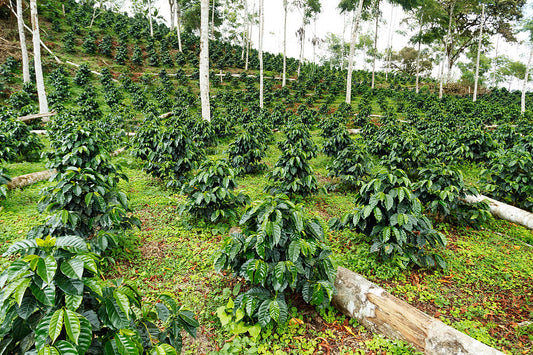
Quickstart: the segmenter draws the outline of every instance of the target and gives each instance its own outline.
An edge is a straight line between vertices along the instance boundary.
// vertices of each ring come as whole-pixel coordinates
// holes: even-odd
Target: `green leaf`
[[[47,286],[44,288],[42,290],[33,283],[31,284],[30,285],[30,289],[34,297],[45,306],[54,306],[55,304],[55,297],[56,295],[55,290],[55,286],[51,285]]]
[[[57,263],[55,259],[52,255],[48,255],[45,259],[40,258],[37,265],[36,272],[43,281],[47,284],[51,283],[55,275],[57,268]]]
[[[178,355],[176,351],[171,345],[167,344],[159,344],[152,350],[151,355]]]
[[[25,293],[32,279],[26,278],[23,279],[21,279],[22,281],[16,288],[13,293],[13,297],[17,304],[20,306],[22,302]]]
[[[63,327],[63,316],[64,312],[63,309],[59,309],[54,312],[50,320],[50,322],[48,334],[51,338],[51,342],[54,343],[57,338],[60,334]]]
[[[64,310],[64,323],[66,332],[69,338],[76,344],[78,344],[78,340],[81,330],[81,324],[79,319],[79,315],[75,312],[68,310]]]
[[[93,335],[91,323],[84,316],[79,316],[80,324],[80,334],[78,340],[78,345],[77,347],[79,354],[85,354],[91,344],[93,339]]]
[[[266,299],[268,300],[263,301],[259,308],[258,313],[258,319],[259,323],[263,328],[267,326],[268,323],[270,323],[271,319],[269,312],[270,300]]]
[[[288,255],[290,260],[295,263],[298,259],[300,255],[300,244],[298,240],[294,240],[289,244],[288,251]]]
[[[276,322],[280,321],[279,320],[280,314],[280,307],[277,300],[271,300],[269,306],[269,310],[268,310],[270,318]]]
[[[136,347],[134,342],[131,338],[131,337],[124,334],[119,333],[115,335],[115,343],[117,347],[118,351],[121,355],[139,355],[139,353]]]
[[[84,263],[79,257],[75,257],[67,261],[65,261],[61,264],[60,268],[63,274],[70,278],[82,280],[81,279],[83,275],[84,267]]]
[[[216,309],[217,318],[218,317],[220,321],[222,326],[224,327],[231,322],[232,318],[232,316],[226,312],[226,308],[225,306],[221,306]]]
[[[30,315],[32,315],[37,308],[37,302],[35,298],[31,296],[27,296],[25,297],[24,297],[18,309],[17,308],[17,313],[22,319],[27,320]]]
[[[79,355],[78,351],[74,345],[64,340],[59,340],[61,341],[58,341],[54,344],[56,348],[57,349],[58,349],[61,355]]]
[[[129,319],[130,307],[130,303],[128,298],[120,289],[116,289],[115,291],[114,289],[113,295],[118,305],[122,311],[125,315],[127,319]]]
[[[61,355],[58,350],[55,347],[47,345],[45,347],[40,349],[37,354],[38,355]]]
[[[80,307],[81,303],[83,300],[83,296],[75,295],[65,294],[65,305],[68,310],[75,311]]]
[[[382,219],[382,213],[379,207],[375,207],[373,210],[375,219],[378,224]]]

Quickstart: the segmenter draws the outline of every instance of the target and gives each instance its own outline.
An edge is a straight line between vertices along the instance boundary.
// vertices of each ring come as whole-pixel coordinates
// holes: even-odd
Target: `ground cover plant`
[[[51,168],[58,169],[57,179],[10,191],[4,188],[0,202],[0,251],[6,252],[11,245],[18,246],[0,259],[2,306],[0,333],[9,337],[9,351],[33,344],[18,341],[35,333],[43,351],[72,349],[87,339],[88,319],[97,346],[112,348],[115,353],[154,351],[173,353],[165,344],[180,349],[179,327],[198,337],[183,336],[183,353],[416,353],[411,347],[372,334],[356,322],[337,313],[329,304],[335,265],[345,266],[381,285],[400,298],[468,334],[507,353],[523,353],[531,350],[531,265],[533,234],[522,227],[488,217],[486,209],[464,204],[461,198],[476,191],[526,208],[532,125],[530,112],[520,116],[520,94],[497,88],[481,96],[476,104],[467,96],[445,94],[439,101],[433,80],[421,78],[426,88],[415,94],[413,77],[392,73],[376,73],[376,88],[370,88],[370,72],[355,70],[353,104],[343,103],[345,73],[335,67],[302,64],[298,80],[288,80],[284,88],[276,78],[282,70],[282,56],[265,52],[265,109],[258,102],[258,52],[251,49],[246,72],[242,47],[215,39],[211,41],[212,123],[199,120],[198,83],[198,38],[189,31],[182,33],[180,47],[176,34],[154,17],[152,37],[147,17],[132,17],[102,9],[95,18],[91,4],[68,3],[64,16],[60,5],[45,0],[39,6],[44,40],[62,58],[83,66],[57,65],[52,57],[45,56],[45,84],[57,116],[47,123],[36,121],[25,127],[15,117],[38,112],[35,85],[22,84],[20,63],[13,59],[0,66],[0,101],[9,113],[0,117],[0,123],[17,132],[7,149],[0,142],[1,188],[10,177]],[[56,285],[55,304],[41,303],[31,289]],[[353,229],[329,230],[324,222],[349,214]],[[227,234],[230,223],[219,229],[216,223],[233,216],[242,217],[241,233]],[[245,206],[225,199],[244,191],[255,204]],[[12,325],[29,323],[38,313],[42,327],[32,322],[13,338]],[[287,57],[289,79],[297,78],[298,61]],[[122,229],[134,215],[140,219],[139,228]],[[48,129],[50,138],[29,134],[30,129]],[[90,310],[100,316],[100,330],[94,331]],[[158,339],[146,337],[142,324],[159,333]],[[348,135],[346,128],[361,127],[361,135]],[[126,151],[114,158],[108,154],[125,146]],[[115,238],[104,248],[99,237]],[[288,198],[272,195],[279,191],[292,195]],[[39,305],[29,317],[30,307],[34,301]],[[53,277],[51,272],[52,257],[57,265]],[[72,308],[81,299],[89,305]],[[65,284],[79,286],[74,294]],[[37,208],[40,197],[43,215]]]

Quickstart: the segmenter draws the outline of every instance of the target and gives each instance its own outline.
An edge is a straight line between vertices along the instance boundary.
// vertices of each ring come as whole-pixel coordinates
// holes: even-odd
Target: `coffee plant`
[[[350,188],[354,188],[362,183],[364,178],[370,173],[371,167],[371,160],[365,148],[359,146],[352,143],[341,151],[338,154],[328,166],[329,176],[333,176],[337,177]]]
[[[139,45],[135,45],[135,47],[134,47],[131,59],[132,63],[138,65],[143,65],[143,57],[141,49]]]
[[[340,126],[333,131],[331,136],[324,142],[322,150],[326,156],[332,157],[336,157],[340,152],[349,146],[353,143],[350,137],[346,128]]]
[[[491,217],[489,206],[486,202],[481,202],[474,204],[468,204],[463,199],[468,195],[476,196],[480,194],[477,189],[473,187],[466,187],[462,173],[456,168],[447,166],[443,163],[437,162],[417,170],[417,181],[414,185],[416,195],[429,212],[434,215],[438,222],[447,218],[451,218],[460,222],[474,225],[485,222]]]
[[[113,44],[112,43],[112,39],[109,35],[105,35],[107,36],[104,36],[99,44],[99,50],[102,55],[109,57],[111,57]]]
[[[241,134],[237,136],[236,140],[230,144],[228,151],[230,164],[241,173],[246,174],[255,173],[264,170],[267,166],[261,161],[266,155],[267,146],[260,141],[256,136],[245,130]]]
[[[181,349],[182,343],[181,329],[195,337],[198,324],[192,312],[178,306],[176,300],[165,294],[159,297],[162,302],[154,305],[143,302],[141,294],[132,286],[122,285],[120,281],[103,281],[97,266],[97,256],[91,253],[87,245],[81,238],[71,235],[55,237],[49,236],[45,238],[27,239],[14,243],[3,256],[20,256],[9,263],[0,273],[0,335],[3,353],[82,354],[104,353],[109,354],[142,354],[146,353],[171,354]]]
[[[422,205],[419,199],[413,194],[414,186],[403,170],[391,171],[381,170],[374,179],[362,185],[360,190],[355,199],[356,206],[353,212],[347,213],[339,220],[335,218],[329,221],[334,228],[351,228],[366,235],[372,239],[371,251],[386,259],[392,259],[400,265],[405,267],[412,263],[422,267],[433,267],[437,265],[443,269],[446,265],[444,260],[439,254],[427,250],[428,247],[434,248],[446,246],[446,240],[444,235],[433,229],[432,225],[428,218],[422,214]]]
[[[223,160],[205,162],[200,166],[199,170],[193,178],[183,185],[182,192],[188,196],[188,200],[183,206],[182,210],[215,223],[217,223],[222,220],[233,220],[237,217],[235,209],[239,206],[243,206],[249,202],[249,197],[242,193],[235,194],[234,191],[237,185],[235,179],[235,174],[233,169]]]
[[[507,150],[498,150],[489,155],[490,159],[485,169],[482,173],[482,182],[489,195],[496,199],[533,212],[533,158],[531,154],[524,146],[517,145],[512,148]]]
[[[13,113],[5,109],[0,111],[0,161],[18,161],[22,160],[31,161],[35,161],[39,159],[40,150],[44,147],[37,136],[30,133],[30,130],[26,124],[16,119]]]
[[[252,321],[257,321],[263,328],[271,323],[284,324],[288,318],[288,310],[285,294],[289,292],[300,292],[306,302],[322,308],[328,306],[335,291],[333,284],[336,273],[331,257],[331,249],[326,245],[324,224],[318,219],[304,217],[301,205],[296,205],[285,196],[281,195],[274,197],[269,197],[248,207],[240,221],[244,233],[234,233],[226,238],[220,251],[215,255],[215,271],[231,270],[236,276],[243,277],[251,287],[235,299],[233,311],[235,315],[239,309]]]
[[[116,63],[120,65],[124,65],[126,60],[128,59],[128,48],[126,43],[121,43],[117,48],[114,59]]]
[[[79,86],[85,86],[91,78],[91,72],[87,64],[84,63],[79,66],[74,78],[74,83]]]
[[[0,168],[0,198],[6,198],[7,196],[7,185],[11,180],[11,179],[5,172],[3,168]]]

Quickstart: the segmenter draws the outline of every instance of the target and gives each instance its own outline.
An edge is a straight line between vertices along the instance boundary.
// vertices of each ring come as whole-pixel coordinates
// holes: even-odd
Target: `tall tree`
[[[48,106],[44,83],[41,59],[40,42],[40,36],[38,18],[37,5],[36,0],[30,0],[30,10],[32,27],[33,37],[34,63],[35,73],[39,104],[39,113],[46,113],[49,111]]]
[[[508,41],[516,41],[515,34],[511,25],[523,17],[522,10],[526,0],[493,1],[489,0],[424,0],[425,5],[420,7],[424,22],[428,24],[425,28],[422,38],[424,44],[440,43],[444,48],[447,59],[447,71],[449,76],[454,65],[461,55],[475,43],[481,29],[482,17],[482,9],[481,5],[485,4],[484,32],[489,36],[499,34]]]
[[[358,28],[360,20],[363,7],[364,0],[357,1],[357,8],[355,7],[356,3],[354,0],[341,0],[339,7],[341,10],[341,12],[349,11],[353,11],[353,20],[351,38],[350,45],[350,49],[348,61],[347,79],[346,86],[346,93],[345,102],[350,105],[351,102],[352,75],[353,69],[353,65],[357,35]]]
[[[530,51],[527,64],[525,69],[525,73],[523,83],[521,98],[521,113],[525,113],[525,103],[527,84],[529,80],[529,71],[531,63],[533,56],[533,18],[529,18],[525,23],[522,30],[528,32]]]
[[[284,14],[283,38],[283,66],[282,83],[282,87],[286,87],[286,52],[287,44],[286,46],[287,38],[287,26],[288,4],[288,0],[283,0]]]
[[[264,23],[264,0],[259,0],[259,50],[260,72],[260,108],[263,108],[264,104],[264,94],[263,89],[264,91],[263,79],[264,81],[263,72],[263,45]]]
[[[300,44],[300,50],[298,70],[298,76],[300,75],[301,67],[304,60],[304,54],[306,31],[306,26],[310,23],[310,19],[312,18],[321,11],[321,5],[319,0],[294,0],[294,5],[301,11],[302,15],[302,26],[298,29],[296,33]]]
[[[27,49],[23,14],[22,0],[17,0],[17,18],[19,37],[21,49],[22,57],[23,79],[24,83],[30,82],[29,61],[28,53]]]
[[[474,82],[474,86],[473,101],[475,102],[477,99],[478,82],[479,78],[479,70],[481,51],[482,42],[483,34],[484,16],[485,12],[484,9],[484,5],[483,4],[482,15],[481,26],[480,30],[478,44],[477,53],[475,75]]]
[[[377,49],[378,31],[380,15],[379,4],[379,0],[374,0],[374,3],[373,14],[375,18],[374,44],[373,50],[372,69],[372,75],[371,86],[373,90],[375,86],[375,73],[376,65]]]
[[[200,94],[202,113],[202,118],[207,121],[211,121],[209,94],[209,0],[201,0],[201,14],[200,43]]]

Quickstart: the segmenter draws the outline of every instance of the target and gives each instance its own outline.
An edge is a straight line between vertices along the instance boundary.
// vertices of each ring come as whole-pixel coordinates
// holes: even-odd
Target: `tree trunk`
[[[386,54],[386,60],[385,58],[387,70],[385,72],[385,81],[388,82],[388,76],[390,69],[390,62],[392,51],[392,33],[393,35],[392,25],[394,21],[395,17],[395,9],[393,6],[391,13],[390,23],[389,26],[388,41],[387,45],[388,51]]]
[[[429,355],[455,354],[472,355],[476,354],[495,355],[503,355],[503,353],[480,342],[432,317],[392,295],[382,288],[366,279],[362,276],[342,267],[338,267],[335,282],[337,293],[333,296],[332,303],[342,313],[357,320],[373,333],[380,333],[389,338],[402,340],[411,343],[417,350]]]
[[[176,0],[175,8],[176,30],[176,31],[178,39],[178,48],[181,53],[182,51],[181,32],[180,26],[181,8],[180,10],[179,0]]]
[[[92,28],[94,21],[96,17],[96,13],[97,7],[95,6],[94,5],[93,12],[89,28]]]
[[[150,34],[152,38],[153,36],[153,29],[152,14],[152,10],[151,3],[149,0],[148,5],[148,13],[150,29]]]
[[[172,31],[174,30],[175,22],[175,6],[174,2],[178,0],[169,0],[170,14],[170,30]]]
[[[343,13],[343,28],[341,44],[342,45],[341,50],[341,71],[344,70],[345,49],[344,41],[345,37],[346,19],[346,13]]]
[[[482,41],[483,31],[485,12],[485,8],[483,4],[482,7],[482,16],[480,32],[479,36],[477,54],[476,65],[474,83],[473,102],[476,102],[477,98],[478,84],[479,76],[479,72],[480,58]]]
[[[299,78],[301,70],[301,66],[303,62],[304,58],[304,54],[305,36],[305,19],[302,25],[300,37],[301,42],[300,43],[300,47],[299,62],[297,71],[297,75]]]
[[[252,31],[252,26],[251,21],[248,26],[247,39],[246,51],[245,66],[245,71],[248,71],[249,61],[249,55],[251,44],[250,37],[251,39]]]
[[[359,0],[359,2],[357,10],[354,14],[354,20],[350,45],[350,51],[348,63],[346,94],[345,101],[348,104],[352,103],[351,102],[352,74],[353,70],[353,65],[355,50],[356,40],[358,27],[361,15],[363,4],[363,0]]]
[[[263,108],[264,104],[264,89],[263,64],[263,45],[264,23],[264,0],[259,0],[259,27],[260,25],[259,34],[259,51],[260,73],[260,108]]]
[[[470,203],[475,203],[480,202],[486,200],[489,202],[490,210],[491,214],[495,216],[513,223],[519,224],[523,226],[533,230],[533,213],[518,208],[493,199],[483,195],[474,196],[470,195],[466,195],[465,202]]]
[[[37,172],[32,173],[19,176],[12,178],[10,182],[7,184],[7,188],[11,190],[13,189],[26,187],[37,182],[42,181],[48,179],[57,173],[55,169],[53,170],[49,170]]]
[[[26,43],[24,24],[23,11],[22,4],[22,0],[17,0],[17,19],[19,35],[22,57],[23,79],[24,83],[30,82],[29,61],[28,53]]]
[[[529,70],[531,63],[531,62],[533,55],[533,44],[531,47],[529,56],[525,72],[521,97],[521,112],[522,114],[526,111],[525,110],[526,89],[529,76]]]
[[[377,47],[378,32],[379,20],[379,4],[378,0],[376,0],[376,16],[375,25],[374,46],[373,60],[372,67],[372,81],[371,86],[373,90],[375,86],[375,69],[376,65]]]
[[[244,60],[244,58],[247,46],[248,30],[248,23],[249,19],[248,8],[248,1],[244,0],[244,20],[243,24],[244,28],[243,38],[243,42],[241,54],[241,60]]]
[[[284,10],[284,17],[283,38],[283,68],[282,83],[282,87],[286,86],[286,41],[287,27],[287,22],[288,4],[288,0],[284,0],[283,2]]]
[[[202,118],[205,120],[210,121],[209,83],[209,13],[209,0],[201,0],[201,21],[200,44],[200,88],[202,112]]]
[[[420,57],[421,45],[421,41],[419,37],[418,43],[418,47],[416,65],[416,83],[415,88],[417,95],[419,92],[419,83],[420,63]],[[419,35],[421,35],[422,27],[422,25],[420,25],[419,31]]]
[[[32,27],[33,37],[34,61],[35,69],[36,81],[39,103],[39,113],[45,113],[49,111],[48,106],[43,76],[41,59],[40,42],[40,37],[38,20],[37,5],[36,0],[30,0],[30,7]]]
[[[451,73],[453,65],[452,59],[451,46],[451,31],[454,8],[455,3],[453,1],[450,8],[449,19],[449,25],[446,38],[445,52],[447,59],[448,69],[447,74],[447,78],[446,83],[449,83],[451,78]]]
[[[442,99],[443,95],[443,90],[444,72],[444,66],[445,58],[443,58],[440,65],[440,71],[439,90],[439,99]]]
[[[211,14],[211,39],[215,40],[214,39],[214,29],[215,25],[214,22],[215,4],[216,0],[213,0]]]

